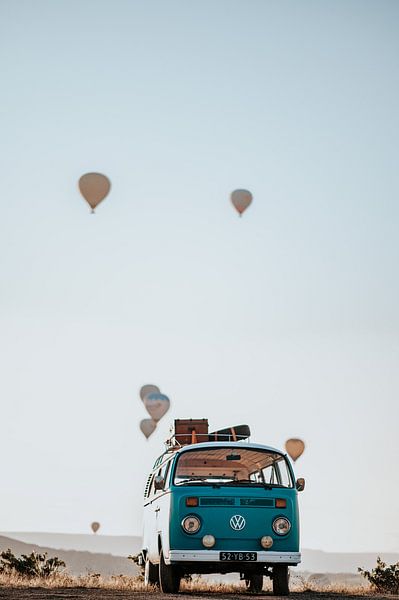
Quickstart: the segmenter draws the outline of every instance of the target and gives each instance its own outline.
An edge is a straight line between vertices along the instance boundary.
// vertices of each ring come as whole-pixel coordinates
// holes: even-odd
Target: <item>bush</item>
[[[14,573],[26,577],[48,577],[57,573],[61,567],[66,567],[65,563],[57,557],[47,558],[47,553],[39,554],[33,551],[29,556],[24,554],[19,558],[14,555],[10,549],[7,550],[0,553],[0,573]]]
[[[364,570],[359,567],[358,570],[370,583],[376,591],[393,594],[399,594],[399,562],[392,565],[388,565],[382,561],[380,557],[377,557],[377,564],[375,568],[370,571]]]

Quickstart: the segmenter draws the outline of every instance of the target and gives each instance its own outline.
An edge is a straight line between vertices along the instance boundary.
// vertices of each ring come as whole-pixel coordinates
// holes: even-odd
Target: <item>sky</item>
[[[1,192],[0,199],[0,436],[2,449],[0,531],[88,532],[91,521],[99,520],[102,534],[142,534],[142,492],[149,469],[162,450],[174,418],[208,418],[213,429],[245,422],[252,426],[252,441],[283,448],[287,437],[304,438],[307,450],[295,465],[296,474],[306,478],[306,489],[300,496],[302,547],[333,551],[399,552],[398,495],[399,296],[398,263],[399,4],[395,1],[231,0],[148,0],[0,1],[0,62],[2,77],[0,157]],[[148,442],[137,427],[146,412],[137,392],[144,383],[157,384],[170,398],[172,407]],[[112,181],[112,190],[93,216],[79,193],[76,181],[89,170],[105,173]],[[235,188],[249,188],[255,200],[240,219],[228,197]]]

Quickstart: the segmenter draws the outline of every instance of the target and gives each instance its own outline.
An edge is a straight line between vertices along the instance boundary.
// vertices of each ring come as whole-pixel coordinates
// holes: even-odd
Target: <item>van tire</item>
[[[273,568],[273,573],[272,577],[273,583],[273,594],[277,596],[285,596],[289,595],[289,577],[288,566],[284,565],[275,565]]]
[[[159,572],[158,565],[152,564],[149,559],[147,555],[145,562],[144,569],[144,583],[146,587],[150,585],[159,585]]]
[[[163,593],[169,593],[173,594],[178,593],[180,585],[181,576],[176,567],[172,565],[166,565],[162,549],[160,554],[159,573],[159,578],[160,588]]]
[[[258,593],[262,592],[263,586],[263,574],[261,573],[253,573],[248,575],[246,579],[247,590],[251,593]]]

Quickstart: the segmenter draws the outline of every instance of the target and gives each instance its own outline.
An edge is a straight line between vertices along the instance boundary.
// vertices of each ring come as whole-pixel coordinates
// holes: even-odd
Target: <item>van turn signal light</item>
[[[197,507],[199,503],[198,502],[198,498],[196,497],[187,497],[186,500],[186,506],[191,507]]]
[[[277,498],[275,501],[275,507],[278,508],[286,508],[286,499]]]

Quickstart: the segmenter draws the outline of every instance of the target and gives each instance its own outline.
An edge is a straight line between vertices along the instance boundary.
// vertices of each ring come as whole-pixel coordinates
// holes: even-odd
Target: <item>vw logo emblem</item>
[[[245,528],[246,522],[243,516],[239,515],[235,515],[231,517],[230,521],[230,525],[233,530],[238,531],[240,531]]]

